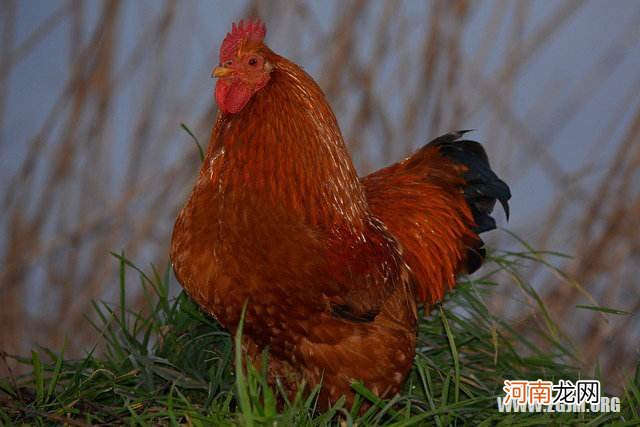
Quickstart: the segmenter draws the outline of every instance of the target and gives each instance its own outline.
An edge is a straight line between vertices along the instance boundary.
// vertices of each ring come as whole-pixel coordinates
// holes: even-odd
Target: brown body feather
[[[243,306],[248,303],[244,332],[246,350],[257,364],[262,350],[269,349],[271,377],[280,376],[292,393],[301,379],[314,386],[322,381],[321,408],[345,394],[350,403],[353,397],[350,381],[360,380],[382,397],[399,391],[412,364],[415,349],[417,300],[434,303],[452,286],[464,260],[465,247],[478,237],[471,231],[473,219],[461,192],[463,167],[439,155],[437,149],[418,152],[416,156],[360,180],[350,160],[336,120],[319,86],[299,67],[262,46],[261,53],[275,66],[270,81],[237,114],[219,113],[197,182],[175,225],[170,253],[177,278],[192,298],[233,333],[237,329]]]
[[[370,174],[362,180],[371,212],[380,218],[405,250],[404,258],[415,274],[417,285],[416,293],[419,301],[428,304],[436,303],[444,297],[445,292],[455,287],[456,276],[463,268],[469,250],[479,245],[479,238],[472,230],[475,224],[472,213],[463,195],[465,166],[448,159],[440,154],[438,147],[428,145],[406,160]]]

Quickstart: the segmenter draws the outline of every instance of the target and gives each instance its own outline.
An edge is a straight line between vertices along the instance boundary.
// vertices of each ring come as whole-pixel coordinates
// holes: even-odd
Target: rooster
[[[267,27],[259,21],[238,22],[222,41],[219,64],[212,73],[217,79],[215,96],[219,109],[208,149],[194,188],[175,222],[170,253],[176,277],[189,295],[229,331],[235,334],[246,306],[243,330],[243,349],[256,366],[262,364],[261,352],[268,350],[268,380],[280,381],[291,394],[299,384],[320,385],[319,405],[323,409],[344,395],[348,405],[354,401],[353,381],[359,380],[379,397],[389,397],[400,390],[410,370],[415,352],[418,305],[432,306],[454,287],[457,275],[474,272],[481,265],[485,252],[479,234],[497,227],[491,213],[497,199],[508,215],[509,188],[490,168],[485,151],[479,143],[461,139],[465,131],[450,133],[431,141],[408,158],[360,179],[347,151],[338,123],[320,87],[302,68],[269,49],[264,42]]]

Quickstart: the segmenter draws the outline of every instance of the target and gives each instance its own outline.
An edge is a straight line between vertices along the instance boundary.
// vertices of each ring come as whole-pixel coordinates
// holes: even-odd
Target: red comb
[[[233,23],[231,32],[228,32],[222,43],[220,51],[220,62],[224,62],[233,58],[242,40],[246,40],[252,42],[261,42],[264,38],[266,34],[266,25],[258,19],[254,20],[251,20],[246,23],[241,19],[238,24]]]

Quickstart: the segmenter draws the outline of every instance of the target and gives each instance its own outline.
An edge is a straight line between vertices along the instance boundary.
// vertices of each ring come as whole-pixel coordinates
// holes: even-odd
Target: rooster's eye
[[[253,66],[257,65],[258,61],[257,58],[253,57],[249,59],[248,64],[252,66]]]

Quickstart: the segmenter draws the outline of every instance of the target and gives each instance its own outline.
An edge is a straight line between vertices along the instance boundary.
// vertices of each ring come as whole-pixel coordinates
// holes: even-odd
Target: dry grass
[[[260,14],[268,23],[274,46],[310,68],[332,101],[359,168],[365,171],[402,157],[427,138],[452,129],[468,127],[472,118],[487,125],[481,130],[498,169],[511,184],[530,170],[546,178],[539,183],[550,193],[550,205],[538,208],[528,225],[515,228],[536,248],[559,249],[575,256],[557,264],[568,276],[530,271],[553,316],[577,344],[585,364],[592,367],[598,359],[604,375],[619,379],[635,363],[640,339],[640,297],[636,280],[640,256],[640,81],[629,82],[628,95],[616,100],[618,114],[608,123],[594,123],[590,140],[577,140],[574,148],[590,152],[583,164],[566,164],[553,153],[564,127],[629,55],[638,56],[638,25],[615,28],[615,43],[592,53],[599,58],[592,69],[576,69],[571,90],[542,89],[527,115],[517,111],[513,95],[535,56],[552,47],[559,35],[587,4],[573,1],[559,2],[545,20],[535,19],[532,3],[498,1],[481,6],[490,9],[489,24],[470,55],[464,52],[465,35],[480,4],[466,1],[426,3],[420,7],[397,7],[397,3],[339,2],[326,20],[312,2],[280,3],[246,3],[244,16]],[[172,223],[197,170],[198,154],[178,125],[184,121],[205,141],[215,113],[211,91],[201,91],[208,71],[186,78],[181,67],[195,51],[213,66],[217,43],[209,37],[210,25],[200,13],[172,0],[145,14],[135,3],[103,2],[95,22],[86,19],[87,9],[96,5],[76,0],[66,1],[19,43],[15,35],[15,15],[24,4],[3,0],[0,37],[0,127],[10,108],[5,99],[17,66],[45,39],[62,28],[69,54],[67,78],[46,119],[22,131],[24,152],[11,179],[0,187],[3,210],[0,218],[1,302],[0,347],[10,353],[25,353],[35,342],[59,348],[67,335],[73,353],[90,347],[94,339],[84,318],[94,298],[115,299],[116,268],[105,254],[122,248],[131,260],[165,265]],[[495,310],[515,316],[524,333],[529,323],[542,321],[530,313],[520,313],[509,289],[492,303]],[[593,311],[574,309],[577,304],[593,305],[588,293],[597,304],[622,308],[633,315],[608,317]],[[127,13],[138,10],[140,29],[125,46],[123,29]],[[507,47],[497,46],[501,30],[507,31]],[[0,140],[0,153],[11,151],[10,141]],[[141,304],[143,296],[138,294],[132,304]],[[285,37],[305,32],[311,37]],[[499,60],[491,59],[496,51],[503,52]]]

